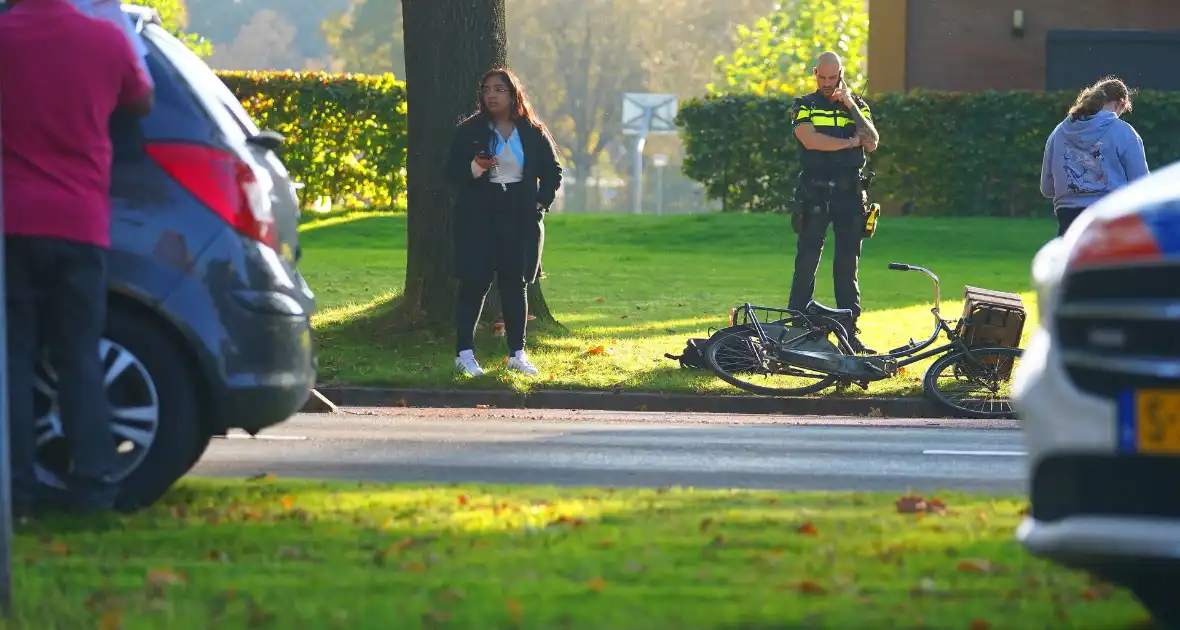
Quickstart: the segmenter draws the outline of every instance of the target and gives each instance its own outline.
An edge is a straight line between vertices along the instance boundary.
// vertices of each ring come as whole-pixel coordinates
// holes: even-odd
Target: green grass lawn
[[[719,214],[667,216],[553,215],[548,221],[543,288],[549,305],[569,332],[530,328],[530,351],[543,374],[526,378],[495,368],[479,379],[458,378],[453,371],[453,335],[437,338],[427,333],[374,340],[363,321],[379,313],[405,282],[405,216],[339,216],[303,225],[303,271],[318,296],[321,311],[315,319],[321,362],[321,382],[412,387],[482,387],[604,389],[611,387],[647,391],[737,393],[711,374],[683,370],[663,353],[679,354],[688,336],[706,336],[708,328],[726,326],[729,309],[746,301],[767,306],[786,307],[795,247],[788,216]],[[944,292],[943,314],[955,319],[961,314],[964,285],[1021,293],[1029,313],[1026,338],[1035,321],[1035,305],[1028,278],[1032,256],[1056,231],[1050,220],[885,218],[875,238],[865,241],[860,276],[865,341],[880,352],[899,346],[911,338],[924,339],[931,333],[931,284],[923,274],[888,271],[885,264],[894,261],[927,266],[940,276]],[[872,384],[868,394],[907,395],[918,393],[924,362],[910,367],[896,378]],[[506,353],[502,341],[486,333],[478,339],[477,354],[487,366],[498,368]],[[831,237],[818,276],[816,299],[832,306]]]
[[[674,489],[614,490],[293,482],[266,478],[240,482],[187,479],[146,512],[87,524],[62,519],[19,526],[14,552],[15,616],[0,628],[133,630],[454,628],[459,629],[758,629],[829,628],[841,630],[912,628],[959,630],[1089,628],[1129,628],[1147,618],[1140,606],[1125,592],[1030,557],[1012,539],[1023,503],[1015,498],[943,495],[945,511],[901,512],[897,496]]]

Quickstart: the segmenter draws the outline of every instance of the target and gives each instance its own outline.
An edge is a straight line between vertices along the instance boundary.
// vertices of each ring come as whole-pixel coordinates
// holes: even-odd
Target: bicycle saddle
[[[835,319],[852,319],[852,309],[834,309],[823,305],[813,300],[806,305],[806,313],[810,315],[815,315],[831,317]]]

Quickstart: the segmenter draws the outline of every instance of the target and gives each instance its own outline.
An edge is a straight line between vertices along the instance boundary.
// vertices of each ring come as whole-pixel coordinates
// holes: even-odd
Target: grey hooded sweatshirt
[[[1051,133],[1046,144],[1042,168],[1040,189],[1043,196],[1053,200],[1054,211],[1065,207],[1086,208],[1107,194],[1148,173],[1142,139],[1132,126],[1107,109],[1075,121],[1067,117]]]

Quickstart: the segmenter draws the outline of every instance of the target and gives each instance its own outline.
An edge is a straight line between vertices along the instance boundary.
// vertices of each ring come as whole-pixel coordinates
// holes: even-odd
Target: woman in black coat
[[[446,166],[447,177],[459,191],[453,211],[453,268],[459,283],[456,307],[456,368],[471,377],[484,374],[474,355],[474,332],[493,278],[498,280],[509,355],[507,367],[530,375],[538,372],[525,353],[525,330],[528,309],[526,287],[539,278],[544,239],[544,215],[554,200],[561,183],[562,170],[551,135],[537,117],[517,77],[509,69],[495,68],[483,76],[475,113],[458,124]]]

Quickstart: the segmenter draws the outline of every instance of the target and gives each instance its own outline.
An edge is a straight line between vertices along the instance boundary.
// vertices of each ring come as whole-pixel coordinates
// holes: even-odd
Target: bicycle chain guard
[[[882,357],[868,357],[842,354],[832,345],[832,352],[778,348],[776,358],[785,364],[828,374],[852,381],[876,381],[891,377],[897,373],[896,361]]]

